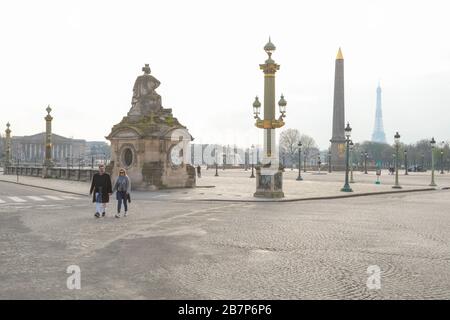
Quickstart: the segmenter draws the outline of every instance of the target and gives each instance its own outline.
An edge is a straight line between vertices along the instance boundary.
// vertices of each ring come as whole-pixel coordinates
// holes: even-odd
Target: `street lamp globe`
[[[396,134],[394,136],[394,140],[397,145],[400,141],[400,137],[401,137],[399,133],[397,131]]]
[[[255,119],[259,117],[260,112],[261,104],[259,101],[258,95],[257,97],[256,95],[255,100],[253,104],[253,111]]]
[[[351,139],[349,143],[350,149],[350,151],[353,151],[354,144],[352,140]]]
[[[434,138],[433,136],[430,142],[432,148],[434,148],[436,144],[436,142]]]
[[[348,138],[350,138],[352,129],[349,124],[349,122],[347,122],[347,126],[345,128],[345,136]]]
[[[279,107],[279,111],[280,111],[282,117],[285,117],[287,101],[284,98],[283,94],[282,94],[280,99],[278,103]]]
[[[270,38],[269,36],[269,40],[268,43],[264,46],[264,50],[268,55],[270,60],[272,54],[276,49],[275,45],[272,43]]]

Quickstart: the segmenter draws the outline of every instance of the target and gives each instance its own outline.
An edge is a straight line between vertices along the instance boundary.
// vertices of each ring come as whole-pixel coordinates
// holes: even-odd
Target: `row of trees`
[[[354,146],[354,153],[355,157],[354,162],[361,163],[364,161],[364,155],[367,151],[368,158],[368,162],[371,166],[375,166],[379,162],[383,168],[386,168],[394,165],[395,153],[395,146],[391,145],[367,141],[361,143],[356,143]],[[425,168],[431,168],[431,158],[432,148],[430,143],[430,139],[422,139],[415,143],[411,144],[407,144],[401,143],[399,150],[399,159],[401,166],[404,166],[406,156],[406,158],[408,167],[415,166],[422,166]],[[450,149],[448,141],[437,141],[435,148],[435,163],[438,167],[443,166],[447,168],[450,163]]]
[[[303,165],[305,168],[307,164],[312,158],[316,158],[320,152],[316,143],[314,139],[306,134],[302,134],[296,129],[286,129],[280,134],[279,149],[279,154],[281,162],[285,167],[289,167],[293,168],[294,166],[298,165],[298,143],[301,142],[302,144],[302,153]]]
[[[313,138],[305,134],[301,134],[297,129],[286,129],[280,134],[279,147],[280,161],[287,167],[295,167],[298,163],[298,143],[302,142],[302,158],[305,165],[320,155],[320,152]],[[353,149],[353,164],[363,167],[365,154],[367,152],[367,162],[369,167],[373,167],[379,163],[384,169],[394,165],[395,146],[376,142],[367,141],[360,143],[355,143]],[[431,168],[431,149],[430,139],[424,139],[412,144],[400,144],[399,159],[401,165],[404,166],[406,155],[408,166],[422,166],[425,168]],[[449,141],[437,141],[435,149],[435,164],[439,169],[442,165],[446,168],[450,167],[450,148]],[[322,161],[327,162],[326,158]],[[327,149],[324,153],[328,153]]]

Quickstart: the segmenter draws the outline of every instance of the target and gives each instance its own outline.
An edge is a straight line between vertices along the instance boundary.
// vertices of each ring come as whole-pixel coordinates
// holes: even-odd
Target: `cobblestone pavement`
[[[0,299],[108,299],[112,298],[125,299],[345,299],[450,299],[450,190],[441,190],[432,192],[396,194],[333,200],[275,203],[196,202],[181,200],[136,200],[131,203],[130,216],[118,219],[113,218],[114,204],[109,204],[107,218],[95,219],[93,207],[88,196],[60,201],[47,198],[44,207],[38,200],[0,206]],[[12,196],[38,196],[43,194],[40,189],[0,182],[0,198]],[[67,276],[66,269],[69,265],[78,265],[81,269],[81,290],[68,290],[66,284]],[[366,285],[368,277],[367,267],[375,264],[381,268],[381,290],[369,290]],[[47,191],[45,195],[63,197],[61,193]]]

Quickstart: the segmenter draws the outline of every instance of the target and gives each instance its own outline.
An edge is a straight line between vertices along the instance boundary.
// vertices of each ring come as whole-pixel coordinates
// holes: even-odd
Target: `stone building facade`
[[[12,144],[11,149],[13,163],[18,160],[22,163],[38,164],[42,164],[45,158],[45,132],[44,132],[28,136],[13,136],[11,140]],[[81,139],[73,139],[64,137],[56,134],[52,134],[52,157],[56,165],[57,164],[66,164],[68,157],[70,160],[75,159],[84,158],[86,146],[86,141]]]

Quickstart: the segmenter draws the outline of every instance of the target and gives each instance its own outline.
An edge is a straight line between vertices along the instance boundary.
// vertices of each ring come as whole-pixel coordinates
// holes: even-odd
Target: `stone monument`
[[[149,73],[152,73],[147,63],[142,69],[143,75],[137,77],[133,89],[133,93],[130,110],[120,123],[114,125],[110,133],[106,138],[111,142],[111,162],[106,169],[116,178],[119,168],[125,168],[131,180],[133,190],[153,190],[165,188],[190,187],[195,187],[195,168],[188,163],[190,158],[190,143],[193,139],[186,127],[180,124],[177,118],[173,117],[171,108],[163,108],[160,94],[155,91],[161,83]]]
[[[344,129],[345,127],[345,112],[344,89],[344,60],[341,49],[340,47],[335,62],[335,73],[334,92],[333,115],[332,134],[330,152],[331,150],[331,162],[332,170],[337,171],[341,171],[345,170],[345,142],[346,142]]]

